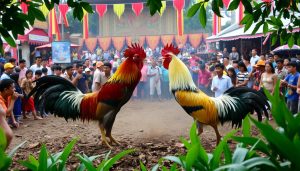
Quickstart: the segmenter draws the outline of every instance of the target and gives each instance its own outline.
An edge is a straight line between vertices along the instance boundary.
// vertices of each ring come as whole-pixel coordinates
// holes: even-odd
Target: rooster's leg
[[[116,143],[114,144],[120,145],[120,144],[116,139],[111,136],[113,135],[109,135],[109,136],[111,143]]]
[[[212,125],[213,128],[216,134],[217,139],[217,143],[218,145],[221,139],[221,136],[218,130],[218,129],[217,125]]]
[[[197,121],[198,135],[199,137],[203,132],[203,124],[198,121]]]
[[[99,124],[99,125],[101,133],[102,144],[104,144],[111,149],[112,149],[112,148],[108,142],[106,138],[105,130],[103,125],[100,121]]]

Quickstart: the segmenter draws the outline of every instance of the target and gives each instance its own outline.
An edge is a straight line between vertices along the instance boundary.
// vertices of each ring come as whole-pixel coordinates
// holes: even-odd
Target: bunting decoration
[[[145,36],[140,36],[138,40],[139,45],[144,46],[145,42],[145,38],[146,40]]]
[[[127,36],[126,38],[125,36],[127,46],[131,46],[132,43],[135,43],[132,37]]]
[[[184,24],[183,19],[183,9],[185,4],[185,0],[174,0],[173,3],[173,5],[177,11],[177,26],[178,34],[179,36],[183,35]]]
[[[25,15],[28,11],[28,4],[27,4],[23,2],[22,2],[20,6],[24,14],[25,12]]]
[[[162,6],[160,10],[159,15],[162,16],[166,8],[166,1],[160,1],[162,2]]]
[[[178,47],[179,48],[183,48],[184,44],[186,44],[188,35],[184,35],[180,36],[176,35],[175,37],[175,41]]]
[[[47,17],[49,13],[49,11],[45,4],[45,2],[41,7],[40,5],[40,9],[44,16]]]
[[[199,47],[200,44],[202,39],[201,40],[202,36],[201,34],[189,34],[189,41],[192,46],[192,47],[196,48]]]
[[[230,0],[223,0],[223,2],[226,8],[228,8],[229,4],[230,4]]]
[[[111,38],[109,37],[100,37],[102,38],[98,38],[98,41],[100,46],[103,51],[107,51],[109,49],[111,42]]]
[[[83,39],[88,39],[89,36],[88,31],[89,33],[89,28],[88,24],[89,26],[88,18],[88,14],[84,9],[83,24]]]
[[[161,39],[163,46],[167,46],[165,45],[169,44],[173,43],[174,35],[163,35],[162,34]]]
[[[151,49],[155,49],[159,43],[160,37],[161,36],[146,36],[147,43],[148,45]]]
[[[143,9],[143,3],[132,3],[132,9],[136,15],[137,16],[139,16]]]
[[[91,52],[93,52],[96,47],[97,43],[97,38],[87,38],[86,40],[85,38],[85,42],[87,49]]]
[[[69,27],[69,25],[66,14],[67,14],[69,8],[67,4],[61,4],[57,7],[59,7],[60,13],[63,19],[64,23],[66,27]]]
[[[115,48],[117,50],[120,52],[122,49],[124,45],[125,39],[125,37],[112,37],[112,41]]]
[[[107,5],[105,4],[97,4],[96,6],[96,10],[100,17],[103,17],[104,15],[107,11]]]
[[[114,12],[118,17],[120,19],[125,10],[125,4],[113,4],[113,8]]]

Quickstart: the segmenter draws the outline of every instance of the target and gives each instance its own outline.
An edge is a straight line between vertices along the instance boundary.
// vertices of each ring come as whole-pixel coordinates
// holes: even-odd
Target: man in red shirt
[[[14,123],[17,127],[18,125],[13,116],[13,113],[12,113],[15,101],[18,97],[18,93],[15,92],[14,81],[11,79],[2,79],[0,83],[0,127],[3,129],[7,139],[7,146],[9,145],[13,137],[13,133],[6,120],[6,117],[12,117],[13,123],[13,125]]]
[[[206,68],[205,64],[201,64],[200,67],[198,78],[198,85],[199,89],[208,95],[210,95],[213,93],[210,90],[209,84],[210,84],[211,79],[212,75],[211,72],[209,72]]]

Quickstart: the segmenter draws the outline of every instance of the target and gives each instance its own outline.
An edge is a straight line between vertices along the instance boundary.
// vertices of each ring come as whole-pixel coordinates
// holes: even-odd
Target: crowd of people
[[[18,128],[22,123],[22,119],[30,119],[32,116],[36,121],[47,117],[47,113],[35,106],[33,97],[28,98],[28,95],[35,85],[34,80],[49,75],[55,75],[67,79],[83,93],[95,92],[101,89],[101,88],[114,73],[125,58],[121,54],[115,53],[114,56],[110,55],[107,58],[95,59],[88,55],[83,58],[68,65],[63,65],[53,64],[46,59],[39,56],[35,56],[35,62],[31,67],[26,68],[26,61],[22,58],[18,63],[13,57],[7,61],[3,58],[0,58],[0,115],[0,124],[6,131],[9,142],[12,137],[11,127]],[[281,94],[286,100],[289,109],[294,114],[300,111],[299,99],[300,89],[300,84],[299,73],[297,69],[300,58],[300,54],[296,58],[291,60],[287,58],[280,57],[271,53],[258,55],[257,50],[253,49],[250,55],[240,55],[234,46],[229,54],[226,49],[207,60],[197,56],[193,50],[184,55],[177,56],[186,64],[190,71],[195,84],[205,93],[210,96],[219,97],[229,88],[246,86],[261,92],[263,87],[272,94],[274,90],[277,80],[280,80],[280,90]],[[142,75],[140,81],[133,94],[132,99],[138,99],[154,101],[168,100],[172,98],[169,89],[169,81],[168,70],[162,66],[162,58],[159,56],[154,56],[150,49],[145,49],[147,57],[141,70]]]

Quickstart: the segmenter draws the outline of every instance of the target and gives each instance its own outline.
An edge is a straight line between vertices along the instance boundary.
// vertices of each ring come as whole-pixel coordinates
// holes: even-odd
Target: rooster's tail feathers
[[[81,101],[84,96],[72,83],[65,79],[57,76],[45,76],[35,81],[37,86],[30,92],[29,96],[34,95],[34,100],[36,105],[41,112],[46,111],[44,112],[49,112],[59,116],[59,117],[63,117],[66,119],[70,118],[74,119],[79,118],[80,114],[80,105]]]
[[[242,123],[242,121],[246,116],[248,113],[252,113],[256,111],[258,119],[258,120],[262,121],[262,116],[264,113],[267,118],[268,116],[268,111],[270,108],[270,106],[268,102],[266,97],[261,93],[255,90],[251,89],[247,87],[239,87],[237,88],[231,88],[225,92],[223,96],[214,99],[215,104],[218,110],[219,119],[222,124],[227,121],[232,121],[232,126],[240,127]]]

